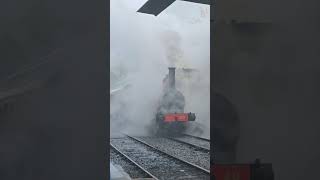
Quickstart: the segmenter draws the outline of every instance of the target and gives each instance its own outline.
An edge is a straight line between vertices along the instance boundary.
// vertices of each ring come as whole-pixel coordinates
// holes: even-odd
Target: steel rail
[[[184,133],[181,134],[187,136],[192,137],[198,139],[199,139],[210,142],[210,139],[205,138],[192,135]]]
[[[168,156],[184,163],[189,165],[190,166],[191,166],[204,172],[210,174],[210,170],[204,168],[197,165],[184,160],[175,156],[169,154],[153,146],[138,138],[125,134],[126,136],[139,142],[151,148]]]
[[[141,166],[125,154],[122,152],[111,143],[110,142],[110,146],[120,154],[130,161],[132,163],[135,165],[151,177],[155,180],[159,180],[159,179],[147,170]]]
[[[202,149],[208,151],[210,151],[210,148],[208,148],[198,145],[188,142],[187,142],[183,140],[177,139],[174,137],[165,137],[174,141],[175,141],[185,144],[189,145],[196,148]]]

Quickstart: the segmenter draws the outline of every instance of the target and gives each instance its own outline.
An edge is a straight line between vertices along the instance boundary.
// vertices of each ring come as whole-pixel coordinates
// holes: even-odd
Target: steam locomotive
[[[159,133],[180,133],[184,131],[186,127],[186,122],[191,121],[195,121],[196,118],[195,113],[190,113],[192,112],[186,113],[184,112],[185,104],[185,98],[183,94],[176,88],[175,81],[175,67],[169,67],[169,73],[165,77],[163,81],[163,94],[159,105],[157,109],[156,118],[156,123],[158,128],[157,131]]]

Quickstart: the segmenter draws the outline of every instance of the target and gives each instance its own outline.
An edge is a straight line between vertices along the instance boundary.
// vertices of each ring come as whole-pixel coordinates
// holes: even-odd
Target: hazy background
[[[177,1],[159,15],[155,16],[136,12],[147,0],[111,0],[110,5],[110,48],[111,90],[120,88],[128,84],[131,86],[111,97],[111,123],[111,134],[116,132],[123,131],[146,133],[153,117],[162,91],[162,81],[170,66],[190,68],[198,69],[201,77],[201,81],[191,81],[189,87],[193,87],[192,91],[185,89],[179,89],[186,93],[186,111],[191,111],[197,113],[197,121],[194,125],[198,128],[199,122],[203,132],[202,136],[209,136],[210,114],[210,6],[182,1]]]
[[[0,4],[0,94],[0,180],[38,180],[75,179],[79,180],[96,179],[108,179],[109,159],[108,153],[109,147],[107,142],[109,125],[105,120],[109,113],[107,109],[108,105],[107,97],[109,78],[106,77],[109,64],[106,60],[109,51],[107,38],[109,29],[105,24],[109,24],[109,18],[105,16],[105,12],[108,7],[108,1],[94,1],[32,0],[27,2],[22,0],[2,0]],[[9,109],[3,108],[8,103]],[[18,72],[19,76],[12,76]],[[9,97],[5,94],[14,95]]]
[[[230,99],[234,104],[238,112],[240,121],[240,138],[237,155],[237,162],[242,163],[252,162],[256,158],[261,158],[263,162],[269,162],[273,164],[276,180],[320,179],[318,173],[320,156],[319,105],[320,100],[319,71],[320,64],[319,60],[320,54],[319,41],[320,17],[319,12],[320,2],[315,0],[305,1],[301,0],[293,1],[286,1],[226,0],[217,2],[215,15],[217,21],[214,37],[214,60],[212,66],[214,88]],[[227,22],[233,20],[248,23],[240,24],[231,24]]]

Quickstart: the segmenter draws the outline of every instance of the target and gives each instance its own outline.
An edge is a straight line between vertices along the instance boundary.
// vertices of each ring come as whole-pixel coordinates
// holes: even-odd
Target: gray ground
[[[147,174],[137,166],[131,162],[129,160],[114,149],[112,148],[110,148],[110,158],[111,162],[122,167],[125,172],[128,173],[131,178],[146,178],[151,177]]]
[[[113,145],[124,153],[141,166],[142,166],[150,172],[157,177],[162,180],[210,180],[210,175],[198,169],[166,155],[130,138],[118,138],[116,139],[112,139],[110,140]]]
[[[169,154],[184,160],[188,162],[192,163],[209,170],[210,168],[210,151],[199,148],[196,148],[187,144],[179,142],[167,138],[157,137],[159,138],[153,137],[140,137],[138,138],[157,148]]]

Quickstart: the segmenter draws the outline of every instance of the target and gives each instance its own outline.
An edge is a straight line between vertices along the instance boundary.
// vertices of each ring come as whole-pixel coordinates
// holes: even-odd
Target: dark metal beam
[[[159,14],[168,7],[174,2],[177,0],[148,0],[137,12],[149,14],[152,14],[156,16]],[[206,4],[210,5],[211,0],[182,0],[185,1],[191,2],[195,3]]]
[[[185,1],[197,3],[210,5],[211,4],[211,0],[183,0],[181,1]]]
[[[152,14],[156,16],[159,14],[174,2],[176,0],[150,0],[146,2],[138,11],[139,12],[148,14]]]

